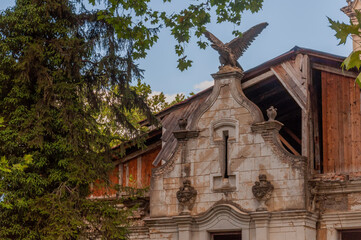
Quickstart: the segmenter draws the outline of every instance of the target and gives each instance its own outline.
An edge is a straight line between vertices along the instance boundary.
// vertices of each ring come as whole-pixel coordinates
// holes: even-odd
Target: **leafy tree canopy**
[[[112,167],[111,142],[139,135],[139,130],[135,124],[134,111],[147,118],[151,124],[156,122],[152,112],[164,107],[161,98],[150,100],[146,96],[148,89],[141,86],[132,87],[131,82],[142,78],[142,71],[135,61],[146,56],[146,52],[158,39],[158,31],[161,26],[169,27],[178,44],[175,48],[180,57],[179,68],[184,70],[191,62],[184,57],[184,43],[189,42],[191,29],[198,38],[204,30],[204,25],[210,22],[212,10],[216,14],[218,22],[230,21],[238,25],[243,10],[257,11],[261,6],[262,0],[214,0],[196,1],[175,13],[153,10],[150,6],[151,0],[123,0],[89,1],[96,6],[88,11],[81,0],[16,0],[16,6],[0,13],[0,175],[0,239],[92,239],[96,236],[105,239],[126,239],[128,211],[121,211],[117,208],[121,199],[110,201],[96,201],[88,198],[90,193],[89,185],[99,179],[107,180],[107,174]],[[122,128],[121,134],[114,134],[113,129]],[[200,47],[205,47],[205,43],[199,42]]]

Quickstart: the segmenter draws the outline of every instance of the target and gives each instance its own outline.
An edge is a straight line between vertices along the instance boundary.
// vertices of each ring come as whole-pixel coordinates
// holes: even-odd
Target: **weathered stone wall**
[[[317,240],[340,240],[340,233],[342,230],[361,229],[361,179],[351,179],[338,177],[339,181],[334,179],[330,180],[324,179],[328,176],[323,176],[323,179],[315,179],[309,183],[312,185],[315,211],[320,212],[320,216],[317,233]]]
[[[175,132],[178,143],[177,148],[172,156],[160,167],[153,171],[150,192],[150,217],[144,220],[148,227],[150,239],[210,239],[211,233],[217,231],[240,231],[244,240],[286,239],[291,238],[302,240],[316,239],[316,216],[307,211],[305,183],[305,158],[292,155],[283,148],[278,137],[278,132],[282,124],[276,121],[264,121],[263,116],[259,109],[245,97],[241,89],[239,73],[215,75],[215,85],[212,93],[203,105],[199,107],[185,129]],[[260,181],[260,174],[267,178],[263,183],[270,182],[265,185],[270,196],[265,206],[261,204],[262,200],[255,198],[253,188],[256,182]],[[181,203],[181,195],[186,198],[190,196],[191,200]]]

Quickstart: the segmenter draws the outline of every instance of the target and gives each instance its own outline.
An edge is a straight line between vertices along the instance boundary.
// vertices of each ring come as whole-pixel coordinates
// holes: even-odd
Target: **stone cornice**
[[[243,78],[244,74],[242,72],[238,71],[231,71],[227,72],[219,73],[211,74],[211,75],[215,80],[227,78],[234,77],[239,79]]]
[[[361,216],[361,211],[357,211],[359,212],[346,212],[330,213],[322,214],[319,219],[327,225],[339,225],[342,230],[342,227],[348,228],[349,227],[355,227],[353,226],[360,227],[361,225],[361,220],[360,222]]]
[[[178,141],[185,140],[190,139],[188,138],[193,138],[198,137],[199,133],[199,131],[180,130],[176,131],[173,132],[173,133],[175,137]]]
[[[144,220],[147,225],[152,227],[156,226],[171,227],[182,224],[195,224],[201,225],[213,220],[223,213],[229,214],[233,217],[241,222],[248,223],[252,221],[257,221],[260,223],[269,223],[273,225],[283,225],[285,221],[292,221],[295,226],[307,225],[312,226],[317,222],[318,216],[317,214],[304,210],[291,210],[275,212],[270,212],[266,211],[262,212],[254,212],[246,213],[241,211],[233,205],[227,205],[216,205],[204,213],[196,216],[189,215],[181,216],[146,218]],[[350,220],[355,219],[361,219],[361,212],[352,213],[348,212],[347,213],[333,214],[326,214],[321,218],[330,220],[335,219],[341,216],[345,218],[350,216]]]
[[[315,180],[311,180],[310,179],[309,184],[315,188],[317,196],[318,195],[328,195],[335,194],[352,193],[361,192],[361,180],[357,180],[351,181],[353,180],[339,181],[329,181]]]

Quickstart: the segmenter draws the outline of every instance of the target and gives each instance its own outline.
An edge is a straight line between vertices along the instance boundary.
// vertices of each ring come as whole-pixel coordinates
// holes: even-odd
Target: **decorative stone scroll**
[[[274,187],[268,180],[267,182],[267,176],[263,174],[259,175],[259,181],[255,182],[255,184],[252,188],[252,191],[256,199],[260,202],[260,206],[257,209],[257,211],[263,211],[267,210],[266,201],[268,201],[271,197]]]
[[[184,180],[183,182],[183,186],[179,188],[179,191],[177,191],[176,195],[180,205],[181,209],[181,214],[189,214],[191,209],[192,209],[197,195],[197,191],[191,185],[191,181],[189,180]]]

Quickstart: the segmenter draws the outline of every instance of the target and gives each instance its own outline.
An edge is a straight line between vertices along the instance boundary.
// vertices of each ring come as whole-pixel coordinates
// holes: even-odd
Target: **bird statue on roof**
[[[237,62],[238,58],[242,56],[245,51],[250,45],[253,41],[269,24],[265,22],[254,26],[242,34],[242,36],[234,39],[230,42],[225,44],[216,37],[211,33],[209,31],[205,31],[204,34],[207,39],[212,42],[211,47],[217,51],[220,55],[219,59],[221,64],[220,71],[226,67],[232,67],[229,69],[239,68],[236,70],[243,72],[243,70],[239,63]]]

